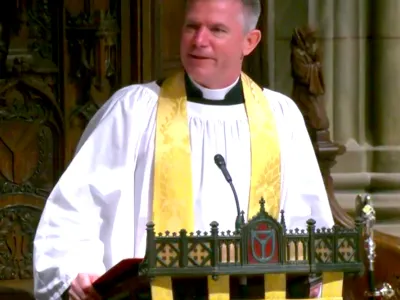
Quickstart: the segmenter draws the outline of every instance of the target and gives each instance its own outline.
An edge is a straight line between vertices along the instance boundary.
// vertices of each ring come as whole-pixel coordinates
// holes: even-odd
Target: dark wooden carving
[[[121,2],[115,0],[95,2],[84,0],[80,10],[72,6],[66,6],[65,33],[67,44],[65,49],[68,63],[65,67],[67,82],[64,93],[67,98],[71,99],[65,113],[68,128],[66,156],[67,160],[71,159],[81,135],[90,119],[111,95],[116,90],[121,87],[121,52],[120,23],[118,18]]]
[[[314,130],[327,130],[329,127],[329,123],[325,108],[324,102],[322,97],[325,91],[325,86],[321,62],[321,52],[316,43],[316,38],[314,30],[309,27],[295,28],[291,41],[291,58],[293,85],[292,97],[298,106],[304,117],[307,127]]]
[[[342,226],[350,227],[354,226],[354,220],[340,206],[335,197],[331,169],[336,162],[336,157],[346,152],[344,146],[331,141],[329,130],[329,122],[327,118],[324,100],[324,85],[322,73],[321,54],[317,44],[316,31],[312,28],[306,26],[294,30],[291,42],[291,59],[293,83],[293,90],[292,95],[293,99],[303,113],[318,160],[328,195],[331,207],[336,223]],[[376,249],[375,272],[377,285],[386,282],[391,284],[396,293],[395,299],[400,299],[400,239],[380,232],[375,232]],[[355,300],[364,299],[364,291],[368,290],[367,276],[357,277],[347,276],[344,282],[344,299]]]
[[[53,17],[55,12],[58,12],[57,1],[45,0],[36,0],[34,8],[28,11],[28,22],[30,29],[30,38],[33,39],[30,45],[30,49],[41,57],[45,59],[52,60],[54,53],[55,48],[57,50],[53,45],[52,39],[57,37],[57,33],[52,29],[54,25],[57,25],[57,19]],[[57,28],[58,26],[54,27]]]
[[[32,278],[32,245],[37,225],[40,218],[41,210],[32,206],[20,205],[16,205],[0,209],[0,280],[24,279],[28,279]]]
[[[59,150],[60,138],[62,134],[62,117],[51,87],[43,81],[47,78],[28,76],[20,76],[20,78],[10,79],[0,87],[0,190],[3,198],[9,194],[28,194],[45,199],[56,179],[56,175],[53,171],[53,167],[60,155]]]
[[[11,36],[19,31],[20,25],[20,21],[18,8],[17,2],[13,0],[5,0],[1,2],[0,17],[0,79],[5,78],[7,73],[6,62],[9,50]]]
[[[71,124],[74,124],[76,118],[84,118],[84,122],[88,122],[98,109],[108,98],[111,92],[118,87],[119,77],[119,49],[118,45],[119,29],[115,10],[92,10],[89,1],[86,0],[85,11],[77,15],[67,12],[66,29],[70,59],[70,78],[77,83],[79,92],[79,97],[76,109],[72,112],[70,118]],[[103,92],[106,88],[106,97],[96,97],[96,93]]]
[[[59,86],[60,81],[58,52],[60,43],[58,33],[58,1],[39,0],[11,1],[6,0],[0,3],[1,18],[0,23],[0,113],[0,283],[18,280],[32,280],[32,262],[33,240],[44,203],[62,170],[62,159],[64,128]],[[12,284],[15,294],[12,299],[18,299],[16,284]],[[3,292],[0,288],[0,299]],[[11,289],[6,289],[6,295]]]

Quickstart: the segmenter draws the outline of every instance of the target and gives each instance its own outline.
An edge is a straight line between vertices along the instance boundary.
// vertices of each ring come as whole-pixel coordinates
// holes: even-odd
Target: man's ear
[[[262,35],[260,30],[256,29],[254,29],[247,33],[246,37],[245,38],[243,50],[243,55],[246,56],[250,54],[256,47],[259,43]]]

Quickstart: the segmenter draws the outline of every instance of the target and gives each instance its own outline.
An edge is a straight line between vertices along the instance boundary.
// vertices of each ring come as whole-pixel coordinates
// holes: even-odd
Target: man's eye
[[[189,29],[196,30],[198,29],[198,26],[195,24],[186,24],[186,26],[185,27]]]
[[[222,33],[226,32],[224,29],[220,28],[212,28],[212,31],[216,33]]]

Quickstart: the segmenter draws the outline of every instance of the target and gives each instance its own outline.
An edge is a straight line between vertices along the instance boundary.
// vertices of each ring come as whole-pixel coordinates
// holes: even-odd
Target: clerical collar
[[[201,104],[214,105],[229,105],[244,104],[244,96],[241,78],[240,77],[231,85],[225,88],[221,89],[208,89],[201,86],[195,82],[185,73],[185,85],[187,97],[188,101]],[[161,87],[163,80],[161,81],[157,81],[157,84]]]
[[[195,87],[193,88],[200,90],[202,94],[202,98],[212,100],[219,101],[223,101],[225,97],[234,86],[238,83],[239,79],[239,77],[230,85],[224,88],[220,89],[212,89],[206,88],[197,83],[187,74],[186,74],[190,81],[186,84],[192,85]]]

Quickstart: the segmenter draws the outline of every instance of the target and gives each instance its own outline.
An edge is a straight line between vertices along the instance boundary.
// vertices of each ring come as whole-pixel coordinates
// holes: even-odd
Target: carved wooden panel
[[[57,8],[58,1],[39,0],[31,1],[5,1],[12,15],[0,17],[0,44],[3,45],[0,65],[2,69],[0,81],[0,280],[27,279],[32,278],[32,243],[44,203],[62,170],[61,160],[63,151],[64,121],[58,85],[59,77],[57,62],[58,38],[57,30],[52,31],[51,27],[57,29],[59,12]]]
[[[9,0],[0,2],[0,184],[0,287],[8,280],[32,279],[32,256],[33,240],[43,207],[50,192],[72,157],[76,145],[87,123],[96,111],[120,85],[122,65],[120,57],[120,35],[121,1],[127,6],[128,0],[101,0],[96,1],[58,0],[28,0],[18,1]],[[130,24],[125,33],[130,30]]]
[[[180,54],[180,39],[182,27],[184,21],[185,5],[186,0],[176,0],[173,6],[162,0],[159,5],[160,14],[158,26],[159,26],[160,50],[161,56],[160,68],[161,76],[167,76],[181,67]]]
[[[121,1],[112,0],[86,1],[66,0],[65,5],[65,23],[64,66],[64,98],[69,100],[65,102],[64,112],[66,131],[66,149],[65,164],[70,161],[75,151],[76,146],[82,133],[88,122],[103,103],[108,100],[111,94],[120,87],[121,62],[120,57],[120,25],[118,17],[121,9]]]
[[[0,280],[24,279],[28,279],[32,278],[32,242],[35,234],[36,228],[40,218],[41,211],[39,208],[22,204],[18,205],[13,205],[7,208],[0,209]]]
[[[185,0],[174,0],[174,5],[170,5],[169,1],[148,0],[137,1],[137,17],[141,20],[140,24],[140,47],[139,51],[140,55],[140,75],[138,79],[141,81],[148,81],[158,79],[168,75],[181,68],[180,55],[180,41],[181,29],[184,20],[185,4]]]
[[[48,85],[32,77],[23,77],[10,80],[0,88],[0,184],[2,197],[8,194],[18,194],[22,193],[41,198],[46,197],[57,178],[54,170],[60,157],[60,148],[63,132],[63,124],[60,108]]]

